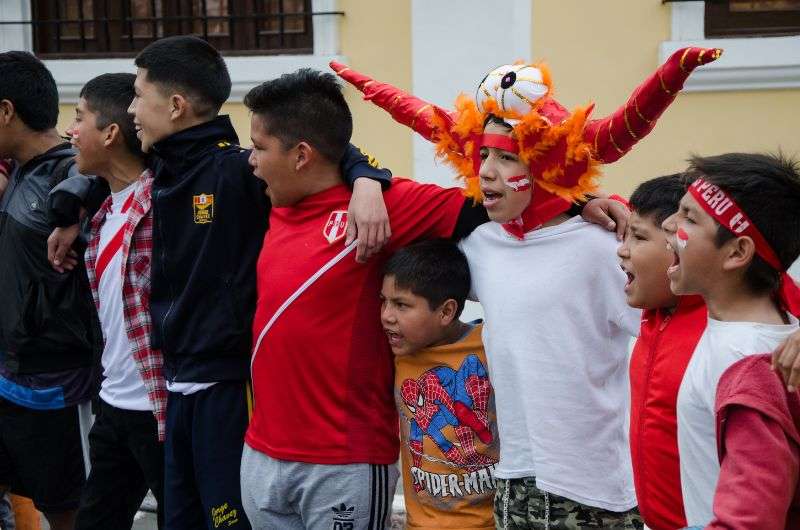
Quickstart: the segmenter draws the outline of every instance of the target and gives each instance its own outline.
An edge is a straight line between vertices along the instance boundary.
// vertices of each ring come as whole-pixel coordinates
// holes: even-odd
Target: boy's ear
[[[121,131],[117,123],[112,123],[105,128],[104,135],[103,144],[105,148],[110,148],[119,137],[121,140]]]
[[[14,105],[9,99],[0,100],[0,125],[4,126],[8,126],[14,117],[15,111]]]
[[[295,170],[299,171],[308,166],[311,161],[317,154],[311,145],[304,141],[301,141],[295,148],[296,157]]]
[[[458,302],[454,299],[448,299],[441,305],[439,309],[440,319],[443,326],[447,326],[455,320],[458,309]]]
[[[730,271],[741,269],[746,269],[752,262],[756,254],[754,241],[748,236],[739,236],[725,243],[726,253],[722,264],[723,270]]]
[[[174,121],[186,116],[189,115],[190,111],[189,107],[190,103],[186,97],[180,94],[172,94],[169,99],[170,119]]]

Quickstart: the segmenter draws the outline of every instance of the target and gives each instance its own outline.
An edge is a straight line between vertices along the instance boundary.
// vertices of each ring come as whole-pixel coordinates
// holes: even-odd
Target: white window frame
[[[722,48],[724,52],[720,59],[694,71],[687,81],[683,91],[716,91],[800,88],[800,36],[779,37],[706,39],[704,31],[705,23],[705,1],[690,1],[671,3],[672,15],[671,40],[660,44],[660,58],[662,62],[678,49],[689,46],[712,47]]]
[[[240,102],[247,91],[261,82],[304,67],[327,71],[330,60],[347,62],[346,58],[340,55],[339,16],[335,15],[313,16],[313,54],[295,55],[234,56],[225,58],[232,82],[231,102]],[[43,60],[57,81],[60,103],[75,103],[84,84],[97,75],[110,72],[136,72],[132,58],[109,58],[105,59],[63,59]],[[33,51],[32,31],[29,25],[0,26],[0,52],[13,49]],[[30,20],[31,14],[30,0],[0,0],[0,20]],[[312,0],[312,11],[317,12],[337,11],[338,0]]]

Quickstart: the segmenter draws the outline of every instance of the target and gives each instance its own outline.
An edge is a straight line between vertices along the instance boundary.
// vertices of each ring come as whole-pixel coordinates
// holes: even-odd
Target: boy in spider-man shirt
[[[395,399],[401,422],[401,463],[408,527],[415,529],[452,528],[495,529],[492,510],[495,488],[494,471],[499,449],[492,387],[487,374],[480,322],[466,323],[458,320],[471,285],[466,256],[452,243],[440,239],[415,244],[398,251],[387,263],[381,291],[382,306],[381,319],[395,357]]]

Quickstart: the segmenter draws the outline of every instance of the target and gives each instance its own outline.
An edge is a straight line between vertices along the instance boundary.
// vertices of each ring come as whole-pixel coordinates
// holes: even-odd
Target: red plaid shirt
[[[153,179],[151,170],[145,170],[134,186],[133,199],[124,228],[124,235],[122,245],[123,305],[124,323],[132,354],[147,391],[158,426],[159,440],[164,441],[167,393],[163,370],[163,357],[161,351],[150,347],[151,319],[149,307],[150,293],[150,267],[152,255],[152,207],[151,192]],[[92,220],[90,240],[85,255],[85,263],[94,301],[99,309],[98,281],[96,275],[96,263],[100,238],[100,230],[111,207],[111,199],[109,195]]]

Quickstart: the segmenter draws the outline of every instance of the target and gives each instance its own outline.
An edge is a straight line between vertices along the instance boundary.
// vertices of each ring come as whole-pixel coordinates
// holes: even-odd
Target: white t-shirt
[[[523,241],[515,240],[498,223],[486,223],[460,244],[469,261],[474,293],[481,301],[486,315],[483,336],[496,402],[500,441],[500,460],[495,474],[503,479],[536,476],[538,488],[587,505],[621,512],[636,506],[626,426],[629,389],[627,354],[630,338],[638,333],[642,313],[627,306],[623,289],[627,279],[614,252],[618,244],[613,235],[576,217],[559,225],[529,232]]]
[[[99,394],[101,399],[113,406],[121,409],[141,411],[152,410],[152,406],[137,366],[133,358],[129,340],[126,332],[123,309],[122,245],[120,245],[108,264],[98,282],[99,309],[98,314],[105,340],[105,344],[101,359],[104,377]],[[100,243],[98,249],[98,258],[103,255],[110,242],[123,227],[129,214],[122,212],[124,204],[134,191],[134,184],[120,191],[112,194],[112,206],[100,231]]]
[[[790,316],[791,322],[787,325],[772,325],[747,322],[725,322],[709,318],[707,327],[696,348],[682,380],[677,403],[678,433],[682,493],[688,526],[706,526],[713,518],[712,504],[720,469],[717,450],[715,410],[716,391],[720,377],[732,364],[749,355],[769,353],[798,328],[798,320]]]

